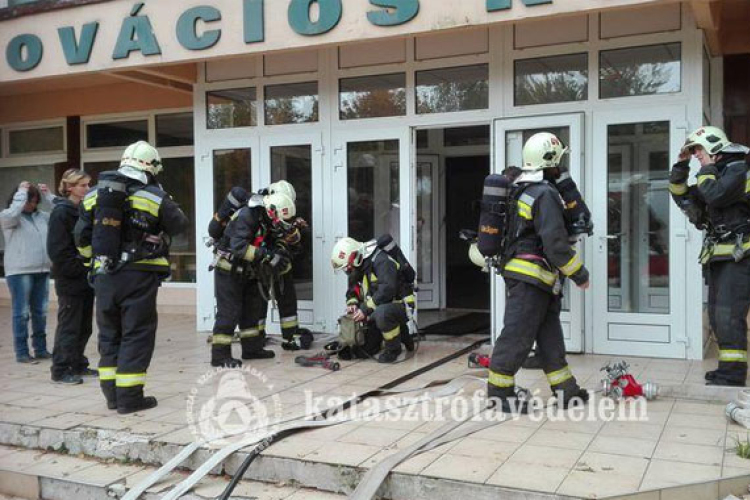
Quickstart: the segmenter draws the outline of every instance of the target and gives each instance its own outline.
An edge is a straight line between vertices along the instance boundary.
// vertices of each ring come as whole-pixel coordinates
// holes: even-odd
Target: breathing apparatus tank
[[[481,203],[477,247],[480,253],[485,257],[493,257],[501,254],[503,245],[504,229],[509,197],[512,187],[512,181],[507,175],[491,174],[485,178]]]

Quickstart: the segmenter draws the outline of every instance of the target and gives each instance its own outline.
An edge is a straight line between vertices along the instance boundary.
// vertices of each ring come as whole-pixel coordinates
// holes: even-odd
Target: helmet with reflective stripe
[[[691,150],[697,146],[701,147],[710,155],[714,155],[718,154],[731,144],[724,131],[717,127],[709,126],[704,126],[699,128],[689,135],[682,149],[692,152]]]
[[[273,183],[268,187],[269,194],[279,193],[287,195],[292,201],[296,203],[296,191],[291,183],[285,180],[280,180]]]
[[[541,132],[534,135],[527,140],[523,148],[522,155],[523,162],[522,171],[532,172],[544,169],[557,167],[561,160],[564,154],[568,152],[568,148],[554,134],[547,132]]]
[[[123,153],[120,166],[127,166],[142,171],[157,175],[162,171],[162,165],[158,151],[146,141],[139,141],[128,146]]]
[[[264,196],[263,202],[269,216],[273,220],[277,220],[288,221],[294,218],[296,214],[296,208],[294,202],[287,195],[280,193],[275,193]]]
[[[350,237],[345,237],[340,240],[334,245],[331,256],[331,265],[335,271],[344,270],[347,272],[351,271],[354,267],[359,267],[364,259],[363,251],[364,249],[364,244]]]

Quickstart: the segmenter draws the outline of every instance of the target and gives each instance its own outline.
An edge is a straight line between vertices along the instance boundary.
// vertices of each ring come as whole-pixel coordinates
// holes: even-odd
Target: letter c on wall
[[[221,20],[221,14],[219,10],[214,7],[208,6],[199,6],[187,10],[179,17],[176,27],[176,33],[179,43],[185,48],[189,50],[203,50],[214,46],[219,40],[221,36],[221,30],[207,30],[199,37],[197,33],[197,22],[201,20],[207,23]]]
[[[35,35],[25,34],[14,37],[9,43],[6,49],[6,59],[10,67],[19,72],[28,71],[34,69],[41,62],[43,51],[43,46],[40,38]],[[26,58],[24,59],[23,48],[26,47]]]
[[[319,35],[327,32],[334,28],[340,21],[342,14],[342,4],[341,0],[292,0],[288,9],[288,21],[293,30],[299,34],[307,36]],[[313,3],[318,3],[320,13],[318,21],[314,23],[310,20],[310,8]]]

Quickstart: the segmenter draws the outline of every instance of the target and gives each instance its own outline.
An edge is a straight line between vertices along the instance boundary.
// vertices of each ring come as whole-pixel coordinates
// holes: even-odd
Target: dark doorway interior
[[[458,231],[465,228],[477,230],[479,218],[479,207],[484,179],[489,173],[490,163],[489,155],[477,155],[479,156],[446,157],[446,201],[445,223],[446,227],[446,304],[448,308],[475,309],[490,309],[490,299],[489,275],[483,272],[468,259],[468,249],[466,243],[458,238]]]

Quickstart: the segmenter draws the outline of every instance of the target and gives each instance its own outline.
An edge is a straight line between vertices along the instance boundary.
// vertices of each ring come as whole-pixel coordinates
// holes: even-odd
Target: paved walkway
[[[304,414],[307,400],[314,396],[346,398],[376,387],[457,350],[469,341],[424,342],[416,357],[393,367],[369,361],[347,362],[339,372],[295,366],[292,355],[275,346],[277,358],[252,363],[244,374],[245,386],[211,370],[205,334],[196,334],[193,316],[162,315],[156,351],[145,391],[160,399],[157,409],[124,417],[106,409],[95,378],[77,386],[63,386],[49,383],[49,362],[24,366],[13,362],[9,309],[0,307],[0,444],[44,448],[102,458],[117,456],[117,450],[93,449],[85,443],[86,437],[127,442],[132,456],[135,446],[173,446],[164,458],[194,440],[199,423],[208,419],[195,408],[204,409],[218,398],[242,395],[251,407],[260,399],[273,418]],[[475,434],[407,460],[396,468],[390,485],[395,496],[423,480],[443,484],[508,488],[576,497],[596,498],[749,475],[750,460],[738,458],[733,450],[737,439],[747,440],[747,431],[724,418],[725,399],[710,402],[710,397],[700,401],[663,398],[647,403],[645,421],[630,421],[627,411],[608,422],[599,418],[584,421],[558,420],[556,415],[540,418],[524,417],[500,423]],[[331,470],[362,470],[440,427],[444,423],[416,411],[401,420],[347,422],[329,428],[305,431],[270,446],[247,474],[250,478],[276,482],[282,479],[317,488],[347,492],[356,484],[329,480],[326,469],[309,469],[313,466],[331,466]],[[638,381],[653,381],[669,388],[702,383],[704,371],[716,363],[627,358]],[[569,357],[574,374],[585,387],[596,391],[600,386],[600,366],[619,357],[576,355]],[[481,373],[467,370],[465,355],[405,384],[411,388],[431,380]],[[703,484],[684,491],[700,498],[716,498],[748,480]],[[7,448],[0,452],[0,470],[22,470],[31,452]],[[542,372],[522,370],[517,381],[544,396],[550,394]],[[469,381],[461,394],[448,399],[446,404],[459,407],[484,391],[482,381]],[[140,452],[136,460],[159,461],[159,454]],[[100,470],[103,466],[92,460],[81,476]],[[90,342],[89,358],[96,362],[95,343]],[[222,422],[231,426],[237,408]],[[224,469],[226,473],[236,469],[236,463]],[[424,498],[441,498],[426,491]],[[54,318],[50,318],[50,332],[54,332]]]

